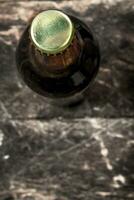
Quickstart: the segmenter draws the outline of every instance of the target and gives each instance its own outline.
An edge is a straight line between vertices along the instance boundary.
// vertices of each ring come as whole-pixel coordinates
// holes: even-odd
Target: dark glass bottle
[[[98,43],[87,25],[79,19],[73,16],[64,14],[63,12],[55,10],[44,11],[44,13],[48,15],[43,15],[44,18],[38,19],[39,15],[34,18],[35,20],[31,21],[28,25],[23,34],[21,38],[17,49],[16,54],[17,67],[25,83],[34,91],[41,95],[54,99],[59,99],[64,101],[76,100],[90,85],[92,81],[96,75],[98,71],[100,58],[99,48]],[[65,15],[60,18],[56,16],[52,20],[52,18],[47,16],[54,13],[52,12]],[[60,42],[66,39],[63,37],[69,37],[68,41],[64,45]],[[72,23],[71,25],[66,23],[62,17],[67,17],[68,23]],[[45,22],[45,17],[48,21]],[[41,32],[43,29],[43,33]]]

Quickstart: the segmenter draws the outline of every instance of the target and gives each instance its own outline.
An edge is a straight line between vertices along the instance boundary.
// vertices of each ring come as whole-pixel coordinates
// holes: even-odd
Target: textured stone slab
[[[0,125],[0,200],[97,200],[134,200],[134,130],[134,63],[133,59],[134,45],[134,40],[133,36],[134,30],[134,14],[133,10],[134,4],[133,0],[124,0],[120,1],[116,0],[109,1],[105,0],[95,0],[71,1],[19,1],[0,0],[0,114],[1,118]],[[86,99],[80,106],[76,107],[64,108],[52,106],[49,101],[37,95],[25,86],[19,77],[15,65],[15,49],[20,36],[28,20],[33,13],[46,8],[55,8],[62,9],[72,14],[79,16],[89,24],[98,38],[100,43],[102,58],[100,71],[94,84],[88,94]]]
[[[1,62],[0,67],[0,110],[1,118],[6,119],[16,118],[23,119],[29,118],[33,119],[38,118],[51,119],[56,117],[73,118],[79,118],[84,116],[103,117],[107,117],[107,118],[124,116],[129,117],[134,117],[134,61],[133,63],[134,42],[133,35],[134,31],[133,20],[134,16],[133,9],[134,4],[133,0],[117,1],[100,1],[94,0],[90,1],[84,0],[78,4],[78,1],[64,1],[62,2],[50,1],[16,2],[11,1],[9,2],[4,1],[0,6],[0,58]],[[67,109],[51,106],[50,102],[34,93],[24,85],[17,73],[14,56],[17,43],[23,30],[28,20],[33,13],[46,8],[58,8],[80,17],[88,23],[95,33],[99,41],[100,45],[102,58],[101,63],[100,71],[93,86],[89,92],[85,101],[82,105],[76,108]]]
[[[17,199],[32,200],[30,199],[41,200],[51,199],[54,200],[72,200],[76,199],[87,200],[105,199],[109,200],[118,199],[125,200],[134,199],[134,164],[133,160],[134,152],[134,120],[128,119],[107,120],[98,118],[85,118],[81,119],[76,119],[71,121],[67,120],[50,120],[49,122],[33,120],[25,121],[16,121],[12,120],[7,122],[0,122],[0,195],[0,199],[4,199],[4,195],[12,195]]]

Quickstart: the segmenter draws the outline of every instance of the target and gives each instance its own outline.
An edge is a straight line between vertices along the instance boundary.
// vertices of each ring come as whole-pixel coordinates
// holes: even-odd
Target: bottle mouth
[[[31,25],[30,32],[31,39],[34,45],[37,49],[43,53],[50,54],[57,54],[62,52],[63,51],[71,44],[74,37],[74,32],[75,32],[73,23],[72,22],[68,16],[62,12],[57,10],[48,10],[40,13],[34,18]]]

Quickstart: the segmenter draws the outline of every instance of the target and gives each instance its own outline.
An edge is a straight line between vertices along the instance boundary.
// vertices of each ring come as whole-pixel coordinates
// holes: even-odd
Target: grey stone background
[[[0,0],[0,118],[0,200],[134,200],[134,0],[76,0],[56,1]],[[58,8],[80,17],[91,27],[99,41],[101,50],[101,65],[99,73],[85,101],[80,106],[65,108],[52,106],[48,100],[33,93],[22,81],[17,73],[15,62],[15,51],[17,43],[26,25],[29,18],[36,12],[48,8]]]

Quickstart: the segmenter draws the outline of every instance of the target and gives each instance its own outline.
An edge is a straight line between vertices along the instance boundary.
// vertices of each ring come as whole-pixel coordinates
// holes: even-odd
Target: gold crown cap
[[[73,24],[68,16],[62,12],[57,10],[48,10],[40,13],[33,19],[30,30],[30,35],[33,42],[36,48],[42,52],[48,54],[56,54],[61,52],[65,50],[71,43],[73,39],[74,35],[74,28]]]

